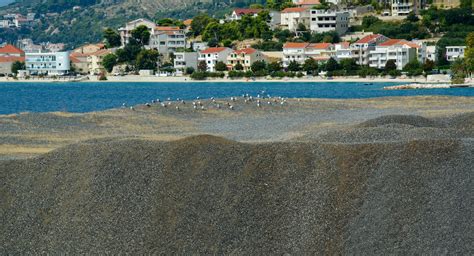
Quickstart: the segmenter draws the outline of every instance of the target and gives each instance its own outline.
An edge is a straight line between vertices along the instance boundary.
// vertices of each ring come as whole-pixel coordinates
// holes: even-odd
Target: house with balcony
[[[306,46],[304,55],[305,59],[310,58],[312,58],[317,61],[322,61],[324,62],[328,60],[332,57],[335,57],[336,54],[334,45],[330,43],[311,43]]]
[[[371,34],[373,35],[368,35],[358,40],[350,46],[352,50],[352,54],[354,58],[355,58],[358,65],[368,65],[369,61],[369,55],[370,51],[374,50],[377,44],[379,44],[388,40],[389,38],[386,37],[380,34]]]
[[[37,75],[41,74],[46,75],[64,75],[68,73],[70,69],[70,63],[69,52],[48,52],[46,53],[25,53],[25,59],[26,69],[30,74]]]
[[[446,46],[446,60],[450,62],[454,61],[459,58],[464,58],[464,57],[466,46]]]
[[[377,45],[374,50],[370,51],[369,56],[369,66],[375,68],[380,69],[384,69],[386,64],[388,60],[394,60],[398,70],[402,70],[404,66],[413,60],[417,60],[417,53],[416,44],[410,42],[403,39],[390,39],[386,41]]]
[[[88,69],[89,73],[93,75],[98,75],[106,72],[103,66],[102,62],[104,57],[109,54],[110,54],[114,52],[110,49],[103,49],[96,52],[90,54],[89,53],[87,57]]]
[[[323,9],[310,9],[310,30],[313,32],[320,33],[332,31],[336,31],[340,36],[346,33],[349,27],[350,12],[346,11],[339,11],[328,9],[327,10]]]
[[[293,32],[296,32],[299,24],[304,24],[308,29],[310,25],[310,9],[305,7],[296,7],[292,8],[287,8],[281,11],[281,25],[283,29],[287,29]]]
[[[181,75],[185,73],[185,69],[189,67],[195,69],[193,70],[197,70],[198,64],[198,53],[196,52],[176,52],[175,54],[174,63],[174,67],[176,71],[177,75]]]
[[[306,59],[306,47],[310,44],[308,43],[300,43],[288,42],[290,43],[285,43],[283,47],[283,53],[282,66],[284,67],[288,67],[289,63],[293,61],[295,61],[300,64],[303,64]]]
[[[199,66],[199,62],[203,61],[206,63],[208,72],[214,72],[216,71],[215,67],[216,67],[217,62],[222,62],[226,63],[228,57],[233,51],[232,49],[225,47],[211,47],[200,52],[199,55],[198,60],[198,64]]]
[[[420,8],[421,10],[422,1],[420,0],[391,0],[391,10],[392,16],[406,16],[412,12],[417,13]]]
[[[236,50],[231,53],[227,58],[227,65],[230,70],[234,70],[235,66],[238,64],[242,65],[244,71],[252,70],[251,69],[251,65],[257,61],[261,61],[265,59],[264,58],[261,52],[255,49],[251,48],[246,48],[244,49]]]
[[[342,43],[338,43],[334,44],[335,58],[338,61],[345,59],[350,59],[354,58],[351,47],[349,42],[340,42]]]

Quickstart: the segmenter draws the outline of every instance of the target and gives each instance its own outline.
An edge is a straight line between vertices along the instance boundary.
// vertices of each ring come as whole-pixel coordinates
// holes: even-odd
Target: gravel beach
[[[399,255],[427,254],[432,255],[471,255],[474,251],[473,193],[474,145],[474,99],[466,97],[434,97],[430,96],[348,100],[304,99],[269,99],[247,102],[243,99],[195,100],[196,110],[192,102],[169,102],[138,106],[86,114],[56,113],[25,113],[0,117],[0,220],[0,254],[155,254],[312,255],[316,254]]]

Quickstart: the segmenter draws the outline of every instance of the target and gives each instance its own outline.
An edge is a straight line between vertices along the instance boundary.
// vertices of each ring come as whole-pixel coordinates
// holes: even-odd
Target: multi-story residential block
[[[368,35],[360,39],[351,45],[352,53],[353,56],[356,60],[357,64],[362,65],[368,65],[369,63],[369,51],[374,50],[376,45],[380,43],[384,42],[388,40],[388,38],[380,34],[374,34],[372,35]]]
[[[446,49],[446,60],[450,62],[454,61],[459,58],[464,58],[464,57],[466,46],[447,46]]]
[[[70,63],[69,52],[55,52],[51,53],[25,53],[26,63],[26,69],[32,74],[57,75],[63,75],[68,73],[70,69]]]
[[[164,54],[168,54],[172,52],[176,52],[179,49],[186,48],[186,39],[185,30],[178,27],[167,27],[157,26],[154,31],[150,38],[150,42],[149,46],[154,49],[157,49],[160,53]]]
[[[232,53],[232,49],[225,47],[213,47],[202,51],[199,53],[198,62],[204,61],[206,63],[207,67],[207,71],[211,72],[215,72],[216,71],[215,67],[217,62],[222,62],[226,63],[227,61],[227,57]]]
[[[271,29],[273,29],[277,28],[281,26],[281,12],[272,10],[272,11],[269,12],[270,18],[269,24],[268,24]]]
[[[369,56],[369,66],[375,68],[381,69],[385,68],[386,63],[390,60],[394,60],[396,64],[398,70],[402,70],[404,66],[413,60],[417,60],[417,45],[411,42],[401,39],[390,39],[386,41],[377,45],[374,50],[370,51]]]
[[[304,52],[304,59],[303,61],[307,59],[308,58],[312,58],[318,61],[326,61],[330,59],[331,57],[335,57],[336,53],[334,45],[329,43],[311,43],[306,46]]]
[[[338,61],[345,59],[350,59],[354,58],[351,47],[349,42],[342,42],[340,43],[334,44],[335,56]]]
[[[440,9],[447,9],[456,8],[460,7],[461,3],[461,1],[459,0],[433,0],[433,1],[432,5],[435,6]]]
[[[243,70],[246,71],[251,70],[251,65],[257,61],[261,61],[265,59],[264,58],[261,52],[255,49],[251,48],[244,48],[246,49],[237,50],[233,51],[227,58],[227,64],[229,68],[229,69],[233,70],[236,65],[239,64],[243,66]]]
[[[194,69],[195,70],[197,70],[198,62],[198,53],[196,52],[176,52],[175,54],[174,63],[174,67],[178,75],[182,75],[186,69],[186,68],[190,67]]]
[[[419,8],[420,10],[422,6],[422,0],[391,0],[391,8],[392,16],[406,16],[412,12],[417,13],[418,13]]]
[[[320,9],[310,9],[310,30],[314,32],[321,33],[331,31],[336,31],[340,35],[346,33],[349,27],[349,23],[350,13],[347,11],[337,11],[329,9],[328,10]]]
[[[310,43],[293,43],[289,42],[291,43],[286,43],[283,47],[283,56],[282,63],[283,67],[288,67],[289,63],[293,61],[295,61],[301,64],[303,64],[306,58],[305,54],[306,48],[309,44]]]
[[[103,49],[96,52],[89,54],[88,54],[87,58],[89,74],[96,75],[106,72],[103,66],[102,62],[104,57],[109,54],[113,53],[113,51],[109,49]]]
[[[438,59],[438,51],[437,46],[426,46],[426,52],[425,57],[426,55],[426,60],[430,60],[434,62],[436,62]]]
[[[301,7],[297,7],[293,8],[288,8],[284,9],[281,13],[281,26],[291,31],[296,32],[299,24],[304,24],[308,29],[310,25],[310,13],[309,8]]]
[[[234,9],[230,16],[227,17],[227,20],[232,21],[241,20],[244,15],[249,15],[255,17],[263,10],[261,9],[249,9],[237,8],[239,9]]]
[[[122,45],[123,46],[129,42],[131,37],[131,32],[136,28],[140,26],[145,26],[149,29],[150,33],[150,37],[149,44],[146,48],[156,49],[163,54],[168,54],[174,52],[178,49],[186,47],[186,30],[178,27],[174,27],[158,26],[153,22],[149,20],[145,19],[137,19],[126,24],[126,26],[119,29],[121,37]]]

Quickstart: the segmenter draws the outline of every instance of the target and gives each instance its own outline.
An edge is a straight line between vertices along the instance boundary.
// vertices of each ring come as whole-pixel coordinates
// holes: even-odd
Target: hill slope
[[[37,42],[60,42],[68,44],[70,49],[86,42],[96,42],[102,39],[102,30],[107,27],[117,28],[123,26],[125,22],[138,18],[146,17],[150,19],[168,17],[187,19],[191,18],[200,12],[204,12],[210,15],[223,15],[232,6],[240,5],[244,6],[254,2],[263,2],[259,0],[246,0],[234,2],[229,0],[222,1],[202,0],[163,0],[159,1],[153,0],[75,0],[62,3],[52,0],[18,0],[16,4],[11,5],[0,8],[0,14],[34,12],[41,16],[40,22],[30,29],[25,28],[16,30],[7,29],[0,29],[0,38],[4,41],[13,42],[21,38],[30,38]],[[81,10],[72,11],[72,7],[77,5],[82,6]],[[56,15],[44,15],[47,13],[56,13]]]
[[[288,143],[242,144],[211,136],[199,136],[172,142],[156,142],[133,140],[109,140],[88,142],[67,147],[31,160],[3,162],[0,166],[1,195],[0,208],[0,254],[55,253],[85,253],[240,254],[245,255],[286,254],[377,254],[472,254],[472,209],[473,185],[472,174],[474,146],[466,139],[441,139],[367,143]],[[398,118],[378,119],[362,124],[361,127],[391,127],[412,122],[396,124]],[[426,121],[426,128],[433,124]]]

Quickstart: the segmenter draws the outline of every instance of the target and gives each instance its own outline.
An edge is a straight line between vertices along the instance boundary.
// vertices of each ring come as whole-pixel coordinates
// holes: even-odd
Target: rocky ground
[[[266,101],[259,107],[242,99],[233,100],[202,101],[205,110],[194,110],[192,103],[172,103],[166,108],[158,104],[84,114],[51,113],[4,116],[0,118],[1,140],[4,160],[0,162],[0,254],[223,254],[254,255],[357,254],[361,255],[450,254],[470,255],[474,252],[473,233],[473,186],[472,172],[474,165],[474,101],[469,98],[429,97],[411,97],[362,100],[288,100],[282,105],[280,99]]]

